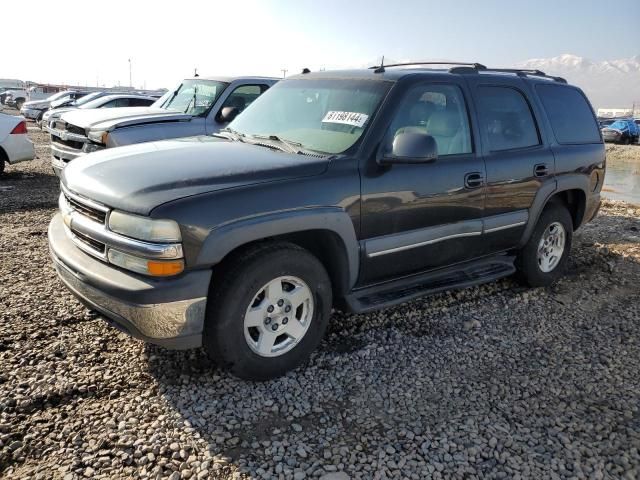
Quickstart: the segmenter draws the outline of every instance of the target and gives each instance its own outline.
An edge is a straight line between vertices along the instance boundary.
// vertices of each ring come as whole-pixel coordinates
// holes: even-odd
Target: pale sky
[[[299,72],[303,67],[329,69],[370,65],[382,55],[395,60],[445,59],[478,62],[492,66],[506,66],[531,58],[571,53],[596,60],[624,58],[640,54],[640,0],[626,0],[615,7],[600,0],[459,0],[454,3],[443,0],[380,0],[216,1],[76,0],[54,1],[32,0],[17,9],[25,14],[17,21],[3,21],[0,27],[0,44],[4,48],[0,63],[0,77],[77,85],[126,85],[130,82],[128,58],[132,58],[133,86],[152,88],[173,86],[184,77],[192,75],[195,66],[201,75],[233,75],[244,74],[282,76],[281,69],[288,69],[288,75]]]

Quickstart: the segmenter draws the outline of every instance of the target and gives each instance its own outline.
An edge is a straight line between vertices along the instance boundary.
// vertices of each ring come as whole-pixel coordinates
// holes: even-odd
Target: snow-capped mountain
[[[564,54],[556,57],[531,59],[515,65],[519,68],[540,70],[548,74],[565,77],[570,83],[580,86],[588,96],[595,108],[631,108],[635,101],[637,109],[640,102],[640,55],[631,58],[594,62],[586,58],[569,54]]]

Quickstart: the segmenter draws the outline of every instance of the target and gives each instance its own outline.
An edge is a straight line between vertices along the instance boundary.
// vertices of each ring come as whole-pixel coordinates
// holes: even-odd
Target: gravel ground
[[[57,182],[50,170],[45,135],[30,127],[41,159],[9,168],[0,183],[0,476],[7,478],[216,478],[316,478],[340,480],[351,478],[639,478],[640,463],[640,206],[606,202],[598,219],[576,234],[568,276],[550,289],[522,288],[509,279],[470,289],[438,295],[368,315],[333,315],[326,339],[307,365],[278,380],[258,384],[239,381],[213,366],[201,351],[171,352],[140,343],[107,326],[98,316],[87,311],[64,289],[51,268],[46,245],[46,227],[55,209]]]

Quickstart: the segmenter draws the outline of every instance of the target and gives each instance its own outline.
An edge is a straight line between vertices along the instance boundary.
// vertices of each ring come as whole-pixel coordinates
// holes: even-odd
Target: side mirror
[[[416,164],[432,162],[438,158],[436,140],[431,136],[427,134],[419,132],[403,132],[396,135],[393,141],[391,154],[383,156],[378,163],[383,165],[396,164]]]
[[[235,119],[238,114],[240,113],[237,107],[227,106],[229,107],[223,107],[218,115],[218,121],[221,123],[226,123],[230,122]]]

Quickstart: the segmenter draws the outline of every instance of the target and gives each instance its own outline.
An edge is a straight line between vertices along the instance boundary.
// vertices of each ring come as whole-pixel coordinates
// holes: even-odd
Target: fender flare
[[[204,266],[211,266],[217,264],[228,254],[235,249],[251,242],[286,234],[312,230],[328,230],[338,235],[344,245],[347,261],[349,288],[353,287],[356,283],[359,271],[359,245],[351,219],[345,211],[336,207],[314,207],[283,211],[245,218],[220,225],[211,230],[198,255],[196,264]]]
[[[581,190],[585,194],[585,198],[588,198],[589,184],[590,181],[589,176],[582,174],[569,174],[567,175],[557,176],[553,181],[545,183],[538,191],[529,210],[529,220],[518,244],[517,248],[522,248],[528,241],[534,229],[543,210],[548,203],[551,197],[561,192],[571,190]],[[583,217],[578,224],[579,227],[583,222]]]

